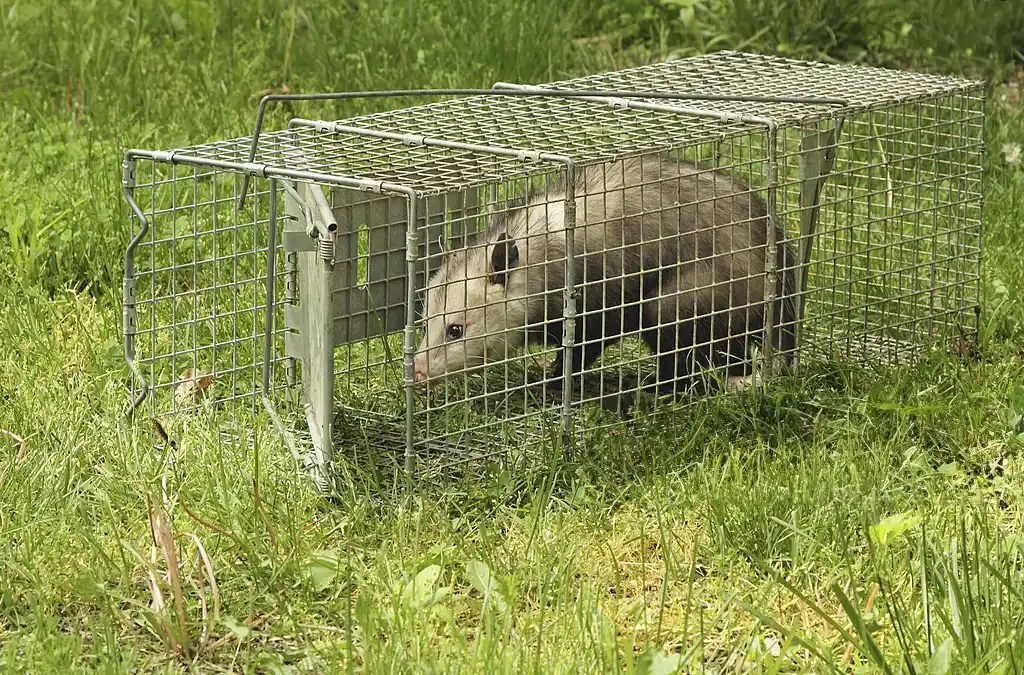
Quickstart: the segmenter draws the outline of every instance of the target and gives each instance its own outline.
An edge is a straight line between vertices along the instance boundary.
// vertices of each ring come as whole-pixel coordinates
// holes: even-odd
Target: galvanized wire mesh
[[[134,390],[148,390],[148,404],[154,414],[170,414],[208,405],[232,412],[245,405],[253,412],[260,403],[254,395],[260,391],[267,297],[270,203],[269,181],[256,180],[245,209],[236,210],[240,175],[216,169],[139,159],[132,168],[133,197],[146,222],[135,216],[137,244],[132,251],[133,274],[130,280],[131,341],[138,371]],[[284,264],[278,264],[275,273],[283,290]]]
[[[982,181],[982,100],[978,91],[951,95],[849,116],[836,148],[836,165],[821,194],[821,216],[808,276],[805,352],[808,358],[843,358],[882,364],[908,363],[924,349],[949,347],[955,339],[976,339],[980,288]],[[790,132],[781,161],[791,165],[797,161],[798,139]],[[791,195],[798,189],[794,180],[780,182],[780,190]],[[781,215],[795,216],[792,208]]]
[[[841,97],[845,105],[717,100],[685,102],[475,96],[340,121],[294,119],[287,130],[261,133],[254,158],[248,137],[165,152],[132,154],[130,195],[147,226],[129,270],[130,356],[149,385],[154,412],[192,402],[179,380],[188,368],[212,373],[214,383],[205,405],[259,404],[264,367],[275,411],[288,401],[328,438],[313,445],[403,449],[407,458],[437,448],[446,464],[524,447],[531,439],[595,441],[630,429],[621,412],[646,402],[635,390],[664,374],[635,322],[583,372],[567,379],[552,365],[562,353],[565,257],[601,262],[580,271],[568,316],[588,331],[576,335],[588,352],[623,318],[666,308],[667,297],[699,317],[733,318],[727,337],[757,339],[792,329],[800,339],[796,350],[780,345],[804,369],[835,358],[894,364],[956,339],[972,339],[977,329],[981,215],[982,85],[929,75],[789,60],[729,52],[545,85],[558,88],[674,91],[720,95]],[[492,349],[484,369],[415,383],[413,364],[434,307],[423,305],[423,287],[451,251],[483,242],[473,237],[493,223],[514,221],[526,194],[534,195],[534,216],[547,224],[566,221],[565,177],[572,172],[599,177],[577,194],[575,245],[538,271],[536,286],[509,305],[478,314],[490,324],[442,337],[464,353],[479,328],[490,328]],[[726,218],[698,237],[708,250],[682,251],[683,263],[700,253],[697,265],[672,267],[673,260],[648,260],[626,284],[646,275],[646,295],[629,307],[612,291],[622,279],[608,261],[631,254],[627,245],[597,247],[583,230],[602,227],[607,240],[621,224],[615,210],[624,165],[635,167],[633,189],[644,204],[633,220],[646,223],[654,246],[674,245],[672,224],[733,205]],[[523,350],[496,347],[524,342],[508,331],[523,304],[538,304],[555,326],[546,339]],[[718,378],[751,374],[759,353],[735,349],[718,363]],[[659,175],[665,158],[686,160],[700,173],[686,177]],[[774,289],[786,296],[796,314],[769,317]],[[307,232],[317,218],[337,223],[337,232],[314,241]],[[692,325],[674,337],[699,345],[711,337]],[[410,269],[417,322],[409,325]],[[326,387],[330,405],[315,401],[310,392]],[[250,182],[244,206],[237,208],[242,178]],[[520,247],[515,254],[524,267],[535,257]],[[726,177],[738,182],[731,194],[720,190]],[[313,334],[332,346],[326,359]],[[489,262],[494,238],[479,259]],[[272,256],[275,284],[266,284]]]

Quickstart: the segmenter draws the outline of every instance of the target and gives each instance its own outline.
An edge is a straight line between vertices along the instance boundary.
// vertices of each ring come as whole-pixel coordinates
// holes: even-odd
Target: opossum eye
[[[457,324],[450,324],[447,328],[446,335],[449,340],[457,340],[462,338],[463,334],[463,325]]]

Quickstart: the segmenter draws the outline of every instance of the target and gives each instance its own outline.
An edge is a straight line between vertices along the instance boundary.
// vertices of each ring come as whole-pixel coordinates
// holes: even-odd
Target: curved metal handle
[[[517,85],[499,82],[492,88],[482,89],[472,88],[382,90],[293,94],[271,94],[263,96],[259,104],[248,159],[249,164],[254,162],[268,104],[289,101],[315,101],[424,96],[499,96],[522,97],[580,98],[590,97],[656,99],[681,101],[686,100],[786,103],[847,106],[847,100],[825,97],[802,97],[683,93],[674,93],[654,91],[582,90],[531,87],[522,89],[510,88]],[[250,175],[246,172],[243,176],[237,207],[242,208],[248,191]]]

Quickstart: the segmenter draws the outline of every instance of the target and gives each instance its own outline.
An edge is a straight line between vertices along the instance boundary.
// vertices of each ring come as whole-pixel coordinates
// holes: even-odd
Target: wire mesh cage
[[[157,416],[202,406],[233,418],[241,409],[268,411],[281,430],[308,429],[305,444],[286,434],[321,488],[329,488],[334,454],[356,447],[394,448],[411,476],[417,459],[434,456],[438,467],[544,443],[583,443],[622,426],[638,410],[656,411],[716,391],[740,388],[837,359],[883,364],[909,362],[926,351],[977,338],[981,247],[983,83],[938,76],[725,52],[538,86],[504,83],[459,98],[341,121],[295,118],[285,130],[261,133],[262,107],[254,136],[169,151],[128,151],[123,180],[136,233],[125,258],[125,347],[133,378],[133,411],[146,403]]]

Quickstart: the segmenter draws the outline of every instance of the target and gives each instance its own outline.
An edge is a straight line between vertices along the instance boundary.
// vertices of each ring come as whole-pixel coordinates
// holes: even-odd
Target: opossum
[[[626,335],[638,335],[658,358],[657,383],[647,390],[663,396],[692,388],[703,369],[724,366],[730,380],[751,374],[750,342],[763,344],[768,221],[765,203],[749,186],[681,160],[646,156],[593,165],[577,171],[575,184],[574,275],[580,293],[571,368],[574,376],[590,367],[605,350]],[[488,360],[504,358],[530,344],[562,344],[566,242],[564,223],[565,183],[531,193],[517,207],[493,217],[476,242],[444,254],[437,272],[428,281],[423,304],[424,334],[415,357],[415,380],[419,382],[481,367]],[[773,345],[784,352],[793,349],[792,273],[777,274]],[[797,259],[776,230],[778,268]],[[551,371],[561,376],[562,349]]]

